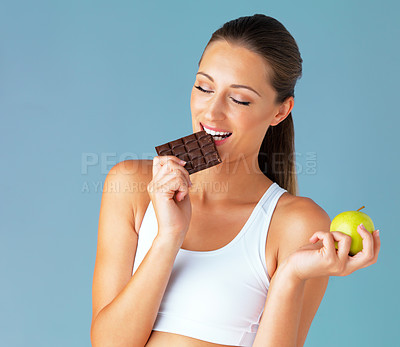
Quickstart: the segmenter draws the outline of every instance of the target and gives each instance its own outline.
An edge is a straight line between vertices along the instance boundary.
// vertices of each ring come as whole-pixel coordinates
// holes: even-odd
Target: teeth
[[[227,135],[232,133],[228,132],[216,132],[203,126],[204,130],[209,134],[214,135],[212,136],[219,135]]]

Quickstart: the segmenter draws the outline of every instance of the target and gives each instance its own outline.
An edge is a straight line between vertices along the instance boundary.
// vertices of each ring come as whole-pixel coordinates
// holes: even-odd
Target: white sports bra
[[[230,243],[219,249],[211,251],[192,251],[183,249],[179,250],[175,260],[170,278],[157,315],[153,330],[175,333],[210,342],[220,344],[239,346],[252,346],[259,326],[259,322],[264,308],[270,281],[270,277],[267,271],[265,254],[267,235],[271,218],[280,195],[287,191],[274,182],[267,190],[256,205],[246,223],[238,234]],[[144,258],[158,232],[158,224],[151,200],[138,233],[138,245],[133,270],[133,274]]]

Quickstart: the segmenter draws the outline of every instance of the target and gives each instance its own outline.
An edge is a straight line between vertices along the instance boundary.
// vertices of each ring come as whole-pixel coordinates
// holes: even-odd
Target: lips
[[[209,134],[213,137],[214,143],[218,146],[219,146],[226,142],[228,139],[232,134],[232,132],[227,132],[210,130],[206,125],[205,127],[200,123],[202,130]]]
[[[203,125],[201,122],[200,124],[201,128],[209,134],[210,134],[213,136],[229,136],[233,133],[230,131],[214,128],[206,125]]]

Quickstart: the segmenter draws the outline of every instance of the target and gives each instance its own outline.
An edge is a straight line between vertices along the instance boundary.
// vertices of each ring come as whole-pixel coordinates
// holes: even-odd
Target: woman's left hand
[[[316,277],[325,276],[346,276],[357,270],[374,264],[377,260],[380,248],[380,237],[376,229],[372,234],[360,225],[356,228],[363,240],[363,249],[354,256],[349,256],[349,251],[351,243],[351,237],[339,231],[318,231],[314,233],[310,239],[311,244],[303,246],[293,253],[287,259],[288,263],[292,269],[294,275],[301,280],[305,280]],[[335,247],[335,241],[338,241],[338,251]]]

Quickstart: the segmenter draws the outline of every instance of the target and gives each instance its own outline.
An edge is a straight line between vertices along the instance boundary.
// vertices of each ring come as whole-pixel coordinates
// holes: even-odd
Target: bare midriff
[[[149,339],[144,347],[163,347],[167,346],[182,347],[232,347],[232,345],[227,345],[217,344],[177,334],[167,332],[157,331],[153,330],[151,334]]]

